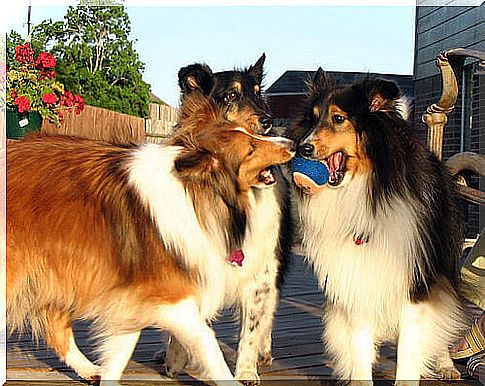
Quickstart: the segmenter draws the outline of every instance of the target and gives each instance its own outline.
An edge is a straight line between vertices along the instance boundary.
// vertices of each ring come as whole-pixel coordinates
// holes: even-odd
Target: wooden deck
[[[261,370],[263,385],[292,385],[296,384],[315,385],[332,384],[331,368],[327,366],[328,362],[321,339],[322,327],[321,321],[323,296],[311,271],[299,256],[294,256],[283,290],[273,333],[273,351],[274,361],[272,366]],[[59,384],[80,385],[86,384],[41,343],[37,345],[31,343],[30,337],[14,335],[7,340],[7,385],[55,385]],[[163,366],[153,359],[157,351],[165,348],[166,334],[154,329],[147,329],[143,332],[134,354],[125,370],[122,383],[128,385],[176,385],[193,384],[193,380],[187,376],[180,376],[174,381],[166,377]],[[219,341],[230,367],[234,370],[239,328],[229,312],[225,312],[218,322],[214,325]],[[395,350],[384,347],[375,373],[375,377],[386,380],[384,384],[392,385],[391,379],[395,370]],[[81,350],[92,360],[95,343],[88,340],[88,324],[84,322],[75,324],[75,334]],[[476,382],[464,381],[459,384],[480,384]],[[429,384],[438,385],[437,380]]]

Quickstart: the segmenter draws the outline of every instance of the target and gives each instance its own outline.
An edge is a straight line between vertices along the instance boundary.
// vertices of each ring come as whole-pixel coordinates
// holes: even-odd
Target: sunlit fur
[[[290,186],[278,167],[274,172],[278,180],[277,185],[251,191],[255,200],[252,218],[259,225],[250,225],[250,238],[246,241],[247,249],[258,255],[258,260],[261,264],[256,275],[246,277],[244,287],[240,289],[228,288],[227,304],[234,306],[235,313],[241,317],[241,328],[236,367],[236,377],[240,379],[258,381],[259,377],[257,370],[258,365],[271,365],[272,326],[279,298],[279,290],[284,278],[290,255],[293,231],[290,210]],[[186,110],[191,102],[189,96],[196,92],[211,96],[229,121],[244,122],[244,130],[252,136],[267,133],[271,127],[271,118],[269,108],[262,94],[263,70],[265,55],[263,54],[256,62],[248,68],[217,72],[213,72],[207,65],[197,63],[181,68],[178,75],[181,92],[181,104]],[[168,373],[172,375],[182,371],[189,359],[175,339],[171,339],[165,358],[165,365]],[[248,173],[248,178],[254,177],[250,161],[241,169],[241,173]],[[232,239],[237,245],[240,241],[234,233]],[[159,352],[159,358],[163,358],[163,352]],[[244,219],[237,221],[241,225]]]
[[[7,321],[11,330],[30,325],[35,336],[44,336],[50,347],[82,376],[91,379],[119,379],[136,343],[141,329],[150,326],[166,329],[180,341],[201,368],[201,378],[222,380],[233,379],[213,334],[207,323],[231,298],[226,294],[244,291],[244,283],[260,273],[265,256],[258,248],[266,242],[278,244],[277,235],[262,240],[260,235],[268,233],[267,224],[261,222],[258,206],[263,206],[270,218],[280,218],[279,208],[267,201],[266,189],[253,191],[254,175],[267,166],[288,161],[293,155],[291,141],[281,138],[268,138],[246,134],[247,127],[226,121],[223,113],[212,100],[195,93],[189,105],[181,112],[180,133],[169,143],[160,146],[152,144],[121,147],[76,138],[56,136],[34,136],[9,145],[7,157]],[[73,339],[71,321],[80,318],[93,319],[100,344],[100,367],[90,366],[88,360],[78,351]],[[246,265],[235,267],[228,263],[229,254],[236,244],[246,252]],[[234,218],[245,220],[242,228]]]
[[[194,91],[199,91],[213,98],[218,105],[222,108],[227,119],[242,122],[244,117],[245,124],[252,131],[259,134],[267,133],[271,126],[271,117],[269,108],[262,95],[263,67],[265,60],[265,53],[254,64],[247,68],[213,72],[207,64],[195,63],[184,67],[179,70],[178,76],[181,93],[181,103],[184,104],[184,96],[188,95]]]
[[[420,144],[412,128],[403,115],[401,94],[395,84],[377,79],[367,79],[349,86],[340,86],[319,71],[310,86],[308,101],[304,114],[290,136],[300,141],[300,145],[314,145],[313,158],[323,160],[337,151],[344,151],[347,157],[344,180],[336,186],[328,185],[311,197],[296,189],[298,208],[302,223],[304,251],[315,270],[326,297],[324,342],[326,349],[332,357],[335,371],[342,379],[372,379],[372,365],[377,359],[377,349],[381,343],[389,341],[398,343],[397,380],[414,380],[437,373],[449,377],[459,376],[448,354],[448,348],[464,327],[464,318],[458,295],[457,259],[460,255],[463,231],[457,193],[452,179],[440,162]]]

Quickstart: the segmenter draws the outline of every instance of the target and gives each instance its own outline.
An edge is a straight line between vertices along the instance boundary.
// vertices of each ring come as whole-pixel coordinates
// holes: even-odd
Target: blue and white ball
[[[302,189],[305,193],[314,194],[328,182],[329,176],[329,172],[327,166],[323,163],[319,161],[307,159],[302,157],[296,157],[292,163],[291,172],[295,184]]]

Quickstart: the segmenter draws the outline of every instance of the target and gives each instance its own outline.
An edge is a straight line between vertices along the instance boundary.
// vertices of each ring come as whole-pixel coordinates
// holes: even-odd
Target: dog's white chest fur
[[[278,240],[278,235],[280,212],[273,188],[249,192],[249,197],[251,210],[248,217],[248,229],[242,250],[245,256],[241,267],[231,265],[225,253],[225,246],[222,234],[222,228],[215,224],[210,232],[206,232],[199,224],[193,205],[191,197],[173,172],[174,161],[181,150],[177,147],[162,147],[154,145],[145,145],[137,154],[130,166],[130,180],[150,212],[158,227],[162,240],[168,249],[173,251],[181,258],[184,265],[198,271],[203,290],[201,292],[201,313],[209,320],[225,305],[230,305],[237,300],[243,285],[264,270],[278,268],[274,261],[274,253]]]
[[[277,247],[279,234],[280,220],[281,214],[275,191],[276,187],[266,189],[258,190],[254,189],[249,193],[250,209],[247,232],[243,246],[243,250],[245,257],[241,267],[230,266],[225,269],[228,285],[226,303],[231,304],[238,298],[243,286],[245,286],[249,281],[253,282],[257,276],[264,275],[270,275],[275,278],[279,262],[275,260],[275,251]]]
[[[351,313],[355,312],[370,319],[388,320],[397,319],[388,314],[396,313],[396,309],[407,297],[415,262],[412,255],[416,253],[414,244],[416,228],[415,217],[412,207],[396,199],[385,209],[379,210],[374,215],[367,206],[366,182],[364,178],[355,178],[350,184],[339,189],[327,188],[315,196],[305,197],[299,202],[301,219],[303,224],[303,245],[329,300],[340,305]],[[367,241],[360,245],[355,243],[356,237]]]

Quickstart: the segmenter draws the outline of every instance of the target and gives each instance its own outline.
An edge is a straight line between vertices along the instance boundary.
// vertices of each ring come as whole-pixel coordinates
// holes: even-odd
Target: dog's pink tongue
[[[341,152],[334,152],[328,159],[329,177],[329,181],[332,183],[338,181],[341,176],[341,168],[343,160],[343,153]]]
[[[260,175],[261,180],[265,183],[263,184],[269,185],[275,182],[275,179],[273,174],[271,170],[269,169],[265,169],[267,170],[262,171]]]
[[[328,159],[329,172],[332,173],[339,171],[341,165],[343,160],[343,153],[341,152],[336,152],[331,155]]]
[[[342,179],[343,175],[343,168],[344,156],[343,152],[339,151],[329,156],[327,160],[328,161],[329,177],[329,184],[334,185]]]

